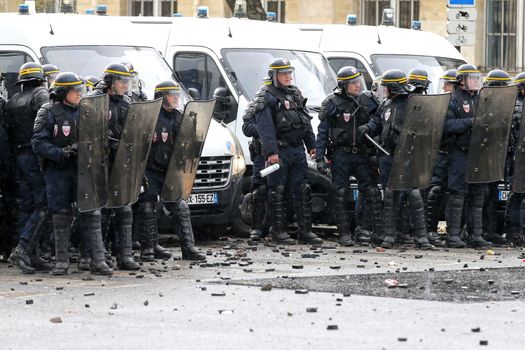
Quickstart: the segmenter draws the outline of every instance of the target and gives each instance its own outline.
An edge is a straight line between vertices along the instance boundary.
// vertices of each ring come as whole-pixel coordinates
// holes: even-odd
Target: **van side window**
[[[186,88],[196,88],[200,93],[200,99],[211,99],[213,95],[214,91],[217,87],[227,87],[225,82],[215,62],[207,55],[202,53],[187,52],[185,53],[177,53],[174,58],[173,66],[175,71],[180,75],[182,82]]]
[[[345,66],[352,66],[354,67],[363,74],[367,88],[370,89],[373,81],[371,77],[363,63],[359,60],[355,58],[343,57],[345,58],[339,57],[335,58],[329,58],[329,62],[332,67],[336,73],[341,68]]]
[[[10,97],[20,90],[16,88],[15,84],[18,77],[19,68],[25,63],[33,61],[30,56],[22,52],[16,51],[0,51],[0,72],[4,77],[6,79],[5,83]]]

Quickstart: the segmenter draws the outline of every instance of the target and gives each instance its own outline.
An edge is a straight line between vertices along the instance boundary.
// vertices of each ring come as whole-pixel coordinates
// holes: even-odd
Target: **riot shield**
[[[480,91],[476,111],[475,121],[472,130],[469,149],[465,179],[467,183],[487,183],[499,181],[504,177],[504,170],[510,131],[517,92],[517,86],[508,86],[504,87],[483,87]]]
[[[125,206],[134,203],[138,198],[141,184],[143,179],[149,151],[151,146],[151,142],[161,106],[162,98],[154,101],[138,102],[132,103],[128,110],[124,127],[109,179],[109,195],[107,208],[112,208]]]
[[[420,95],[413,94],[409,96],[398,144],[396,148],[389,177],[388,186],[393,190],[406,190],[426,188],[430,183],[437,154],[442,135],[444,123],[450,99],[450,94]]]
[[[78,170],[77,205],[80,212],[87,211],[101,208],[105,206],[108,200],[107,185],[107,168],[108,166],[106,148],[107,144],[107,128],[109,108],[109,99],[108,95],[100,95],[81,98],[79,107],[80,113],[78,139]]]
[[[190,195],[196,175],[201,153],[208,130],[216,101],[191,101],[186,105],[180,129],[177,135],[168,170],[161,194],[161,201],[166,202],[175,202],[181,199],[187,200]]]
[[[516,193],[525,193],[525,130],[524,123],[525,109],[524,107],[521,118],[519,137],[517,143],[514,158],[512,182],[512,191]]]

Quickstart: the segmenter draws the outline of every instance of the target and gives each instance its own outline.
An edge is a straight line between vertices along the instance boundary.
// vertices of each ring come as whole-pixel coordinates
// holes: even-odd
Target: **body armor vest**
[[[33,109],[33,101],[35,92],[39,89],[46,89],[43,87],[35,87],[37,88],[25,90],[14,95],[9,101],[6,108],[11,125],[10,126],[10,136],[13,142],[17,146],[26,146],[30,145],[36,113]]]
[[[397,146],[404,119],[406,108],[408,101],[408,95],[397,95],[394,99],[385,101],[381,107],[381,111],[380,114],[383,127],[382,129],[381,140],[383,147],[392,154]]]
[[[170,112],[167,111],[163,108],[161,108],[159,116],[153,136],[149,159],[148,160],[148,167],[154,170],[161,171],[167,171],[171,158],[173,149],[175,145],[176,136],[182,121],[182,114],[177,110]]]

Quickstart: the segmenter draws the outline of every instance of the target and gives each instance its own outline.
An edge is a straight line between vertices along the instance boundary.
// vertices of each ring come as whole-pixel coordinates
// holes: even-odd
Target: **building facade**
[[[287,23],[345,23],[347,14],[356,14],[358,24],[369,25],[378,25],[381,21],[382,10],[387,7],[395,8],[395,22],[398,27],[410,28],[413,20],[421,21],[422,29],[444,36],[447,34],[447,0],[260,0],[265,10],[275,12],[279,21]],[[503,68],[513,72],[525,70],[525,0],[476,0],[477,19],[475,21],[475,45],[460,47],[462,54],[471,62],[486,70],[493,68]],[[69,3],[76,12],[83,13],[88,9],[94,9],[99,4],[106,4],[109,15],[154,16],[172,16],[175,12],[187,16],[194,16],[199,6],[208,6],[211,17],[231,17],[231,12],[225,0],[45,0],[48,9],[60,8],[62,3]],[[0,0],[0,11],[8,12],[16,11],[19,1],[15,0]],[[42,8],[43,0],[37,0],[37,8]]]

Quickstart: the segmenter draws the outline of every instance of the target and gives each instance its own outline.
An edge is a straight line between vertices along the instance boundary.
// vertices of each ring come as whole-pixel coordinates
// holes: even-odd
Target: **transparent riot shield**
[[[393,190],[402,190],[421,189],[427,187],[430,183],[434,166],[442,135],[444,123],[450,99],[450,94],[426,95],[414,95],[409,96],[398,144],[396,148],[389,177],[388,186]]]
[[[477,104],[475,121],[472,130],[469,149],[465,179],[467,183],[486,183],[498,181],[502,179],[504,175],[504,170],[513,112],[517,93],[517,86],[507,86],[505,87],[483,87],[480,91],[479,99]]]
[[[107,204],[108,196],[108,165],[106,149],[109,106],[109,99],[108,95],[100,95],[81,98],[79,107],[80,115],[78,137],[78,174],[77,203],[79,211],[88,211],[101,208]]]
[[[189,101],[185,108],[180,129],[177,136],[165,181],[161,194],[161,201],[166,202],[175,202],[181,199],[187,200],[190,195],[196,175],[201,153],[208,130],[213,112],[215,101]]]
[[[143,179],[149,151],[151,146],[151,142],[161,106],[162,98],[154,101],[138,102],[132,103],[128,110],[124,127],[109,179],[108,207],[113,208],[125,206],[133,203],[137,201]]]

